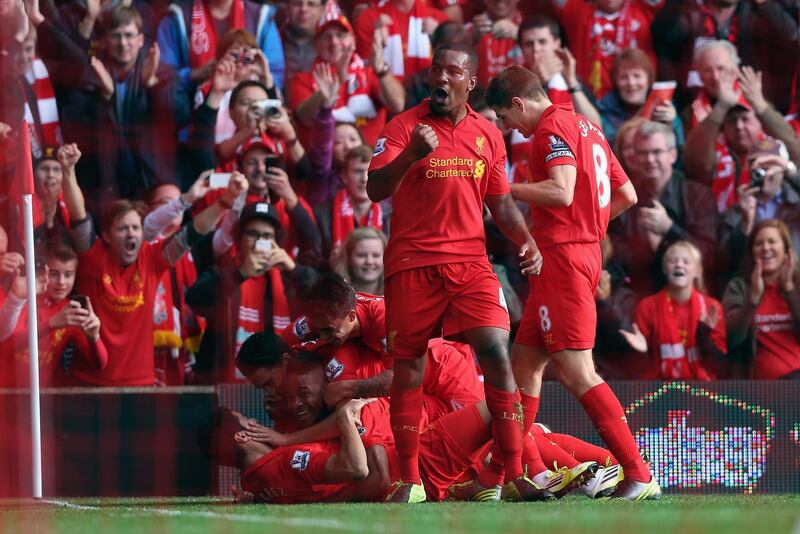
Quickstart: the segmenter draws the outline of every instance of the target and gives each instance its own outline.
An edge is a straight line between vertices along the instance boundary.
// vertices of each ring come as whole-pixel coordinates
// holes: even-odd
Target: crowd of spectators
[[[510,65],[523,65],[538,75],[554,104],[570,106],[601,127],[637,190],[639,204],[612,222],[602,246],[604,269],[597,292],[598,336],[595,354],[600,372],[612,379],[800,378],[800,234],[799,3],[788,0],[433,0],[285,0],[0,0],[0,355],[0,387],[24,387],[27,379],[27,295],[18,190],[23,147],[30,146],[36,197],[37,295],[41,380],[45,385],[150,386],[244,381],[233,360],[247,337],[263,330],[279,333],[297,317],[305,294],[322,271],[338,272],[361,293],[383,294],[383,253],[391,230],[391,200],[373,204],[365,190],[375,142],[388,119],[427,98],[432,49],[445,42],[469,42],[479,53],[478,85],[470,97],[471,107],[503,128],[482,98],[489,79]],[[486,210],[487,252],[503,287],[514,330],[528,287],[518,268],[515,247],[500,234]],[[509,182],[528,181],[530,141],[514,130],[505,132]]]

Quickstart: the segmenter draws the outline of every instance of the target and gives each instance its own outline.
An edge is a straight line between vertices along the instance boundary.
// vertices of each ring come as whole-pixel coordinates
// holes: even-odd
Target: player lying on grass
[[[244,437],[267,444],[272,447],[289,447],[293,445],[329,440],[337,436],[337,419],[335,415],[326,418],[328,412],[323,401],[323,393],[326,383],[321,364],[311,353],[300,353],[286,359],[286,366],[279,393],[282,406],[273,411],[282,414],[281,427],[295,427],[296,431],[286,434],[249,422]],[[561,496],[585,483],[599,467],[592,459],[579,464],[569,451],[561,450],[550,440],[542,440],[547,446],[547,461],[552,464],[558,462],[564,467],[552,474],[550,488],[557,496]],[[445,360],[444,376],[462,376],[475,375],[474,367],[469,360],[450,357]],[[425,406],[431,410],[426,419],[433,422],[448,414],[456,407],[434,396],[426,395]],[[591,496],[613,488],[619,480],[606,473],[593,483]],[[371,495],[378,495],[386,489],[391,480],[382,480],[375,470],[371,468],[368,485],[372,488]],[[532,436],[526,438],[524,461],[528,460],[537,445]],[[464,500],[468,496],[459,485],[450,492],[449,498]],[[481,392],[476,376],[471,395],[479,396]],[[392,434],[378,439],[385,445],[393,445]],[[605,462],[610,454],[594,446],[601,452],[594,454]],[[474,473],[482,468],[484,462],[478,461],[469,472]],[[512,492],[506,496],[511,500],[520,498]],[[486,456],[485,451],[477,456],[480,460]],[[584,443],[566,435],[577,443]],[[586,443],[584,449],[594,447]],[[373,452],[368,448],[371,461]],[[362,491],[358,493],[363,497],[366,493]],[[367,410],[374,409],[370,405]]]

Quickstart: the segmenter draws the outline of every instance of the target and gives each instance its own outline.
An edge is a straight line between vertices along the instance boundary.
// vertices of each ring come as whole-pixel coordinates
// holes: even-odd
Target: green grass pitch
[[[49,499],[44,502],[25,500],[0,500],[0,533],[104,533],[109,532],[144,533],[259,533],[293,534],[298,532],[329,533],[372,533],[387,534],[409,532],[428,534],[440,533],[528,533],[567,532],[612,533],[616,534],[674,532],[690,534],[739,532],[751,534],[785,533],[800,534],[800,495],[778,495],[774,496],[667,496],[658,502],[635,503],[610,501],[598,502],[575,496],[552,503],[431,503],[411,506],[372,504],[300,505],[294,506],[234,505],[215,498],[76,499]]]

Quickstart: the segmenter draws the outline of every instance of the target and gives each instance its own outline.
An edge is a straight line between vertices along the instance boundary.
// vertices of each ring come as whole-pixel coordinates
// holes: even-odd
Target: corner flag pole
[[[22,194],[24,213],[25,252],[25,261],[28,302],[28,342],[29,346],[30,396],[31,421],[33,497],[37,499],[42,498],[42,466],[39,370],[38,337],[36,283],[34,244],[33,203],[31,193]]]

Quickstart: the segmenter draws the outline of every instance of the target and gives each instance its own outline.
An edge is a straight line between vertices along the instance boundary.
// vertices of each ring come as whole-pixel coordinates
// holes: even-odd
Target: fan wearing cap
[[[64,198],[72,221],[71,235],[80,260],[77,282],[78,291],[90,298],[95,311],[103,323],[101,338],[112,356],[104,370],[73,366],[72,374],[82,382],[102,386],[146,386],[155,384],[153,340],[154,333],[153,312],[156,290],[163,275],[197,242],[216,227],[223,215],[236,199],[247,191],[247,182],[241,174],[233,173],[223,197],[195,216],[192,221],[170,237],[155,244],[143,242],[142,218],[144,209],[140,202],[121,200],[112,203],[107,207],[102,222],[100,239],[95,239],[96,235],[92,220],[87,214],[82,193],[72,170],[82,155],[77,147],[67,145],[61,159],[63,166],[71,170],[64,173]]]
[[[430,43],[430,37],[441,22],[449,20],[446,14],[423,0],[387,0],[365,10],[359,14],[355,21],[355,26],[358,54],[366,55],[375,42],[374,32],[381,33],[382,54],[386,58],[392,74],[401,78],[412,75],[431,66],[432,49]]]
[[[750,182],[745,163],[747,155],[755,143],[769,135],[783,142],[786,146],[791,160],[796,164],[800,163],[800,144],[792,129],[763,95],[761,73],[748,66],[742,67],[739,72],[730,66],[715,74],[714,82],[709,82],[710,91],[716,88],[716,100],[710,109],[699,100],[693,103],[694,122],[699,121],[687,135],[684,151],[684,161],[688,178],[711,187],[720,214],[737,203],[737,187]],[[705,50],[703,57],[726,50],[724,46],[720,49]]]
[[[186,301],[199,314],[207,318],[208,324],[197,358],[194,375],[203,383],[235,382],[247,380],[235,369],[235,357],[242,343],[252,334],[266,330],[280,334],[290,323],[290,302],[297,286],[314,273],[312,269],[296,264],[287,251],[278,246],[277,238],[282,227],[278,212],[274,205],[264,202],[254,202],[245,205],[236,229],[236,254],[223,256],[218,265],[202,273],[186,295]]]
[[[755,143],[747,155],[745,167],[751,182],[738,186],[738,202],[725,212],[721,232],[721,246],[727,254],[728,267],[731,274],[738,272],[746,250],[746,241],[751,234],[755,225],[765,220],[778,219],[785,223],[789,230],[793,249],[800,250],[800,192],[798,188],[798,176],[796,166],[789,160],[786,147],[779,141],[769,136]]]
[[[265,202],[271,204],[274,208],[285,234],[280,243],[291,253],[293,258],[306,265],[316,265],[319,260],[320,248],[320,238],[311,208],[305,200],[297,194],[292,187],[287,173],[282,167],[281,161],[271,144],[264,142],[264,137],[254,137],[243,145],[239,166],[249,183],[248,195],[235,203],[231,212],[227,214],[213,238],[213,250],[216,257],[228,253],[236,242],[235,229],[238,216],[245,202]]]
[[[368,60],[355,52],[356,47],[355,38],[351,24],[340,12],[335,2],[330,0],[326,5],[324,14],[315,35],[314,43],[318,56],[313,70],[297,74],[288,84],[288,96],[290,105],[299,121],[306,126],[311,126],[321,106],[325,105],[325,97],[312,73],[320,63],[329,66],[340,83],[338,99],[333,106],[333,116],[337,121],[354,123],[360,127],[367,143],[374,144],[380,131],[386,123],[387,113],[399,113],[404,107],[405,91],[402,85],[389,70],[382,53],[383,45],[382,35],[378,32],[371,34],[373,46]]]

